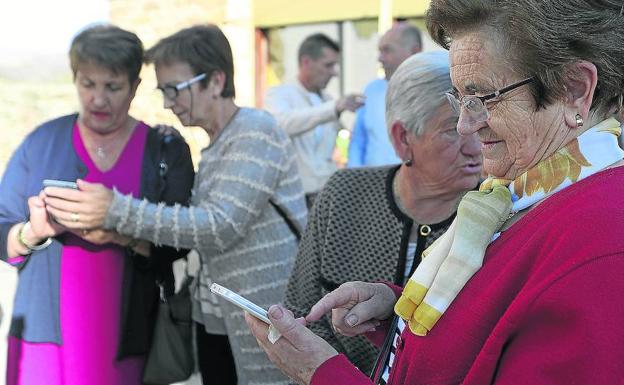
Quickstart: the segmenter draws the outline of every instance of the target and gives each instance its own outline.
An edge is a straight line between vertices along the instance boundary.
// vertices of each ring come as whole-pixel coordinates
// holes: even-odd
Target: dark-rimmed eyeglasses
[[[206,78],[206,74],[202,73],[186,81],[181,82],[176,85],[166,85],[162,87],[156,88],[161,91],[163,95],[163,97],[171,101],[175,101],[179,95],[179,92],[184,89],[189,88],[193,84],[197,82]]]
[[[534,76],[505,87],[494,92],[484,96],[470,95],[466,95],[459,98],[453,93],[445,93],[451,106],[456,113],[460,115],[462,107],[463,107],[468,115],[468,119],[470,123],[481,123],[486,121],[489,119],[490,115],[486,105],[487,102],[503,94],[534,81]]]

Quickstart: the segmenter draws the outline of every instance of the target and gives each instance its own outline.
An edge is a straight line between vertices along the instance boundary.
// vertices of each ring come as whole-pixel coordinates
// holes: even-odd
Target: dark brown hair
[[[316,33],[305,38],[305,39],[300,46],[298,52],[298,60],[300,63],[303,56],[307,56],[315,60],[319,58],[322,54],[322,49],[327,48],[339,53],[340,49],[339,45],[334,41],[324,34],[320,33]]]
[[[162,64],[167,65],[177,62],[188,63],[197,76],[203,72],[208,76],[200,83],[205,87],[214,71],[222,71],[225,75],[225,84],[220,96],[225,97],[235,97],[233,57],[230,44],[221,30],[216,25],[199,25],[181,30],[161,40],[146,52],[146,62],[158,65]]]
[[[452,38],[469,31],[481,30],[492,36],[493,42],[501,54],[501,61],[504,56],[514,72],[523,77],[533,76],[537,81],[530,85],[538,107],[545,107],[564,94],[567,81],[579,75],[570,69],[570,64],[583,60],[591,62],[597,67],[598,79],[592,109],[605,114],[614,109],[621,110],[624,91],[624,18],[620,13],[623,0],[432,0],[427,15],[427,28],[435,41],[448,49]]]
[[[143,44],[136,34],[113,25],[107,24],[105,25],[98,25],[89,27],[83,30],[74,37],[69,51],[70,65],[75,78],[79,65],[90,63],[109,69],[115,74],[127,73],[131,85],[138,78],[143,64]]]

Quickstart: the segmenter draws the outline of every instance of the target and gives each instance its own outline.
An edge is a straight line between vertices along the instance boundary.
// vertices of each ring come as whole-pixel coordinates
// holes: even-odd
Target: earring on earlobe
[[[577,127],[578,128],[582,127],[584,123],[582,116],[580,114],[576,114],[575,118]]]
[[[407,167],[411,167],[413,163],[413,161],[411,158],[407,160],[402,163]]]

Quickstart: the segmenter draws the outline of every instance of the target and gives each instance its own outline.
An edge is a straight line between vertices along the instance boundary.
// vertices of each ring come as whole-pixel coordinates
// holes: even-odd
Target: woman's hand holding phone
[[[108,210],[113,200],[113,191],[101,184],[91,183],[81,180],[77,180],[77,190],[66,187],[44,187],[46,209],[55,219],[59,223],[68,229],[81,230],[85,229],[90,230],[102,227]]]
[[[48,213],[44,201],[45,195],[42,191],[38,196],[33,196],[28,199],[30,230],[32,239],[29,239],[34,245],[44,240],[56,236],[66,231],[60,224],[56,223]],[[28,237],[29,233],[24,235]]]
[[[332,346],[305,326],[305,318],[295,318],[291,312],[279,305],[272,305],[269,310],[269,318],[271,322],[271,327],[250,315],[246,315],[246,321],[252,333],[256,338],[259,344],[265,351],[272,362],[285,374],[300,384],[309,384],[313,374],[319,366],[329,359],[339,354]],[[275,328],[282,338],[274,342],[269,337],[269,328]]]

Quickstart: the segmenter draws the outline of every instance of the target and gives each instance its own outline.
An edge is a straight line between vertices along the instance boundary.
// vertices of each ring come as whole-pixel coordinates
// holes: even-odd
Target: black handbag
[[[192,332],[192,310],[190,288],[192,277],[186,275],[181,288],[178,292],[168,297],[164,296],[164,288],[160,284],[161,298],[152,343],[147,357],[143,379],[145,383],[150,384],[164,385],[184,381],[192,375],[195,366],[193,353]]]
[[[186,269],[184,279],[178,292],[168,296],[163,282],[157,282],[160,292],[159,306],[151,345],[146,360],[143,377],[144,384],[165,385],[186,380],[193,374],[195,367],[193,348],[193,332],[192,309],[190,287],[193,279]],[[161,141],[161,160],[159,164],[159,170],[161,178],[165,178],[168,168],[165,150],[172,136],[165,136]]]

